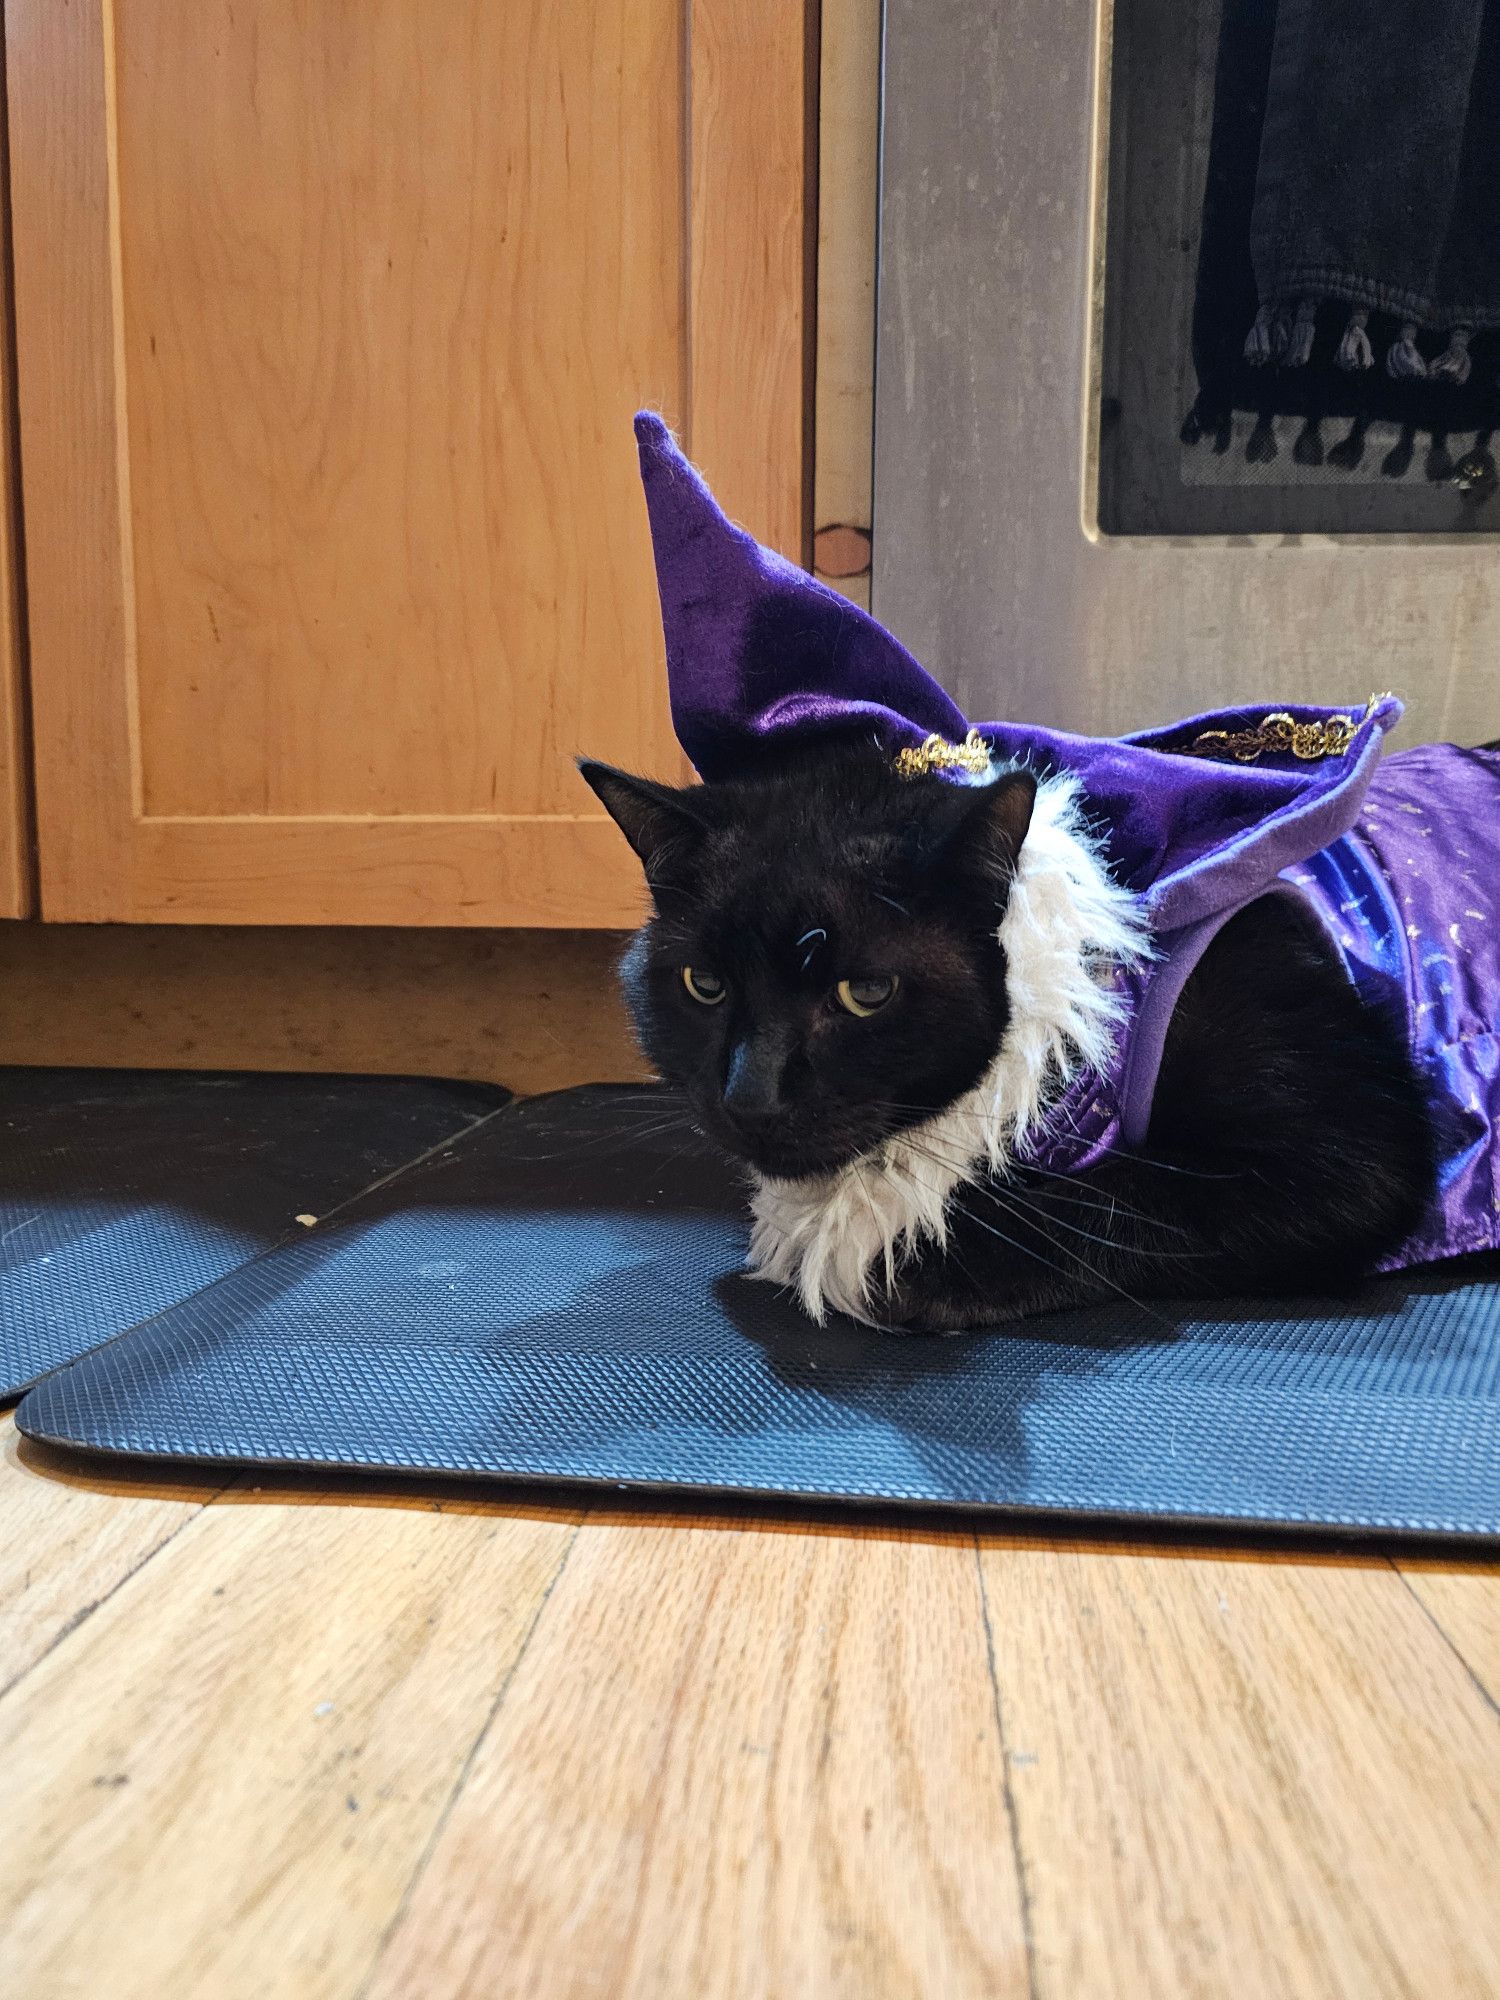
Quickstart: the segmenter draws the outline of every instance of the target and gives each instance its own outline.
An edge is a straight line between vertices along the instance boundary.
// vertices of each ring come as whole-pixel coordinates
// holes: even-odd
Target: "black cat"
[[[1265,897],[1230,920],[1191,974],[1171,1021],[1146,1142],[1078,1176],[1041,1171],[1016,1153],[1073,1068],[1108,1055],[1112,1004],[1103,970],[1147,950],[1132,899],[1112,883],[1076,810],[1069,782],[1012,771],[979,788],[898,777],[873,745],[807,748],[745,781],[672,789],[590,762],[582,772],[643,860],[656,909],[626,954],[622,977],[640,1042],[661,1076],[684,1091],[703,1130],[754,1171],[754,1264],[797,1289],[817,1316],[833,1305],[879,1325],[946,1332],[1105,1297],[1326,1291],[1343,1287],[1398,1247],[1417,1225],[1435,1189],[1434,1138],[1402,1025],[1359,997],[1314,919],[1286,897]]]

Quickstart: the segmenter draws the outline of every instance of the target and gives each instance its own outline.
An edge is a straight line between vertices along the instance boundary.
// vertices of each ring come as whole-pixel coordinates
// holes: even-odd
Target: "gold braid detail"
[[[971,729],[963,744],[954,744],[935,734],[929,735],[919,747],[904,747],[895,757],[895,769],[901,778],[913,778],[946,769],[961,769],[976,774],[990,770],[991,750],[977,730]]]
[[[1202,732],[1180,754],[1253,762],[1263,754],[1289,755],[1304,762],[1345,755],[1357,731],[1386,696],[1371,695],[1363,715],[1335,715],[1316,721],[1299,721],[1285,711],[1267,714],[1257,726],[1237,731],[1213,730]]]

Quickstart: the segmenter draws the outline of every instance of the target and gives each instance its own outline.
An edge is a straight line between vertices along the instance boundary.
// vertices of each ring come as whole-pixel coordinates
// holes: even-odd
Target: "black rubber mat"
[[[772,1287],[742,1278],[743,1194],[650,1093],[596,1088],[518,1104],[314,1228],[38,1386],[20,1408],[21,1429],[52,1442],[157,1458],[305,1464],[935,1504],[990,1510],[1492,1536],[1500,1532],[1500,1269],[1473,1267],[1375,1284],[1351,1303],[1211,1304],[1154,1315],[1115,1306],[943,1342],[875,1334],[846,1323],[819,1330]]]
[[[0,1068],[0,1401],[14,1396],[39,1375],[182,1299],[296,1231],[300,1215],[321,1215],[504,1104],[508,1093],[492,1086],[406,1078]]]

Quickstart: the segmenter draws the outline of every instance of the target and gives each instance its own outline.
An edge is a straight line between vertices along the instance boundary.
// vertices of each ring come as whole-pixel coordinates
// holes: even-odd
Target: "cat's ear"
[[[986,786],[972,788],[944,787],[943,811],[925,856],[930,866],[940,866],[945,878],[998,887],[1009,882],[1030,826],[1036,793],[1036,778],[1023,768],[1003,774]]]
[[[698,787],[685,792],[626,772],[595,760],[579,759],[579,773],[595,793],[641,859],[649,882],[654,883],[668,872],[676,872],[693,857],[707,829],[706,822],[690,802]]]
[[[1012,872],[1031,824],[1037,789],[1036,777],[1028,770],[1019,769],[1002,776],[981,791],[980,801],[965,828],[967,837],[976,845],[978,858],[992,869]]]

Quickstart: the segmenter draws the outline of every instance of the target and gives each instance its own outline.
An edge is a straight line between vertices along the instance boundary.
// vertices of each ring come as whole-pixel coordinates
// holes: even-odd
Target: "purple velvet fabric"
[[[865,724],[890,746],[920,743],[930,732],[961,739],[968,725],[953,702],[893,637],[857,607],[730,523],[659,417],[642,412],[634,421],[658,576],[674,729],[697,770],[708,781],[745,773],[783,731],[807,732]]]
[[[1422,1227],[1387,1266],[1395,1268],[1464,1252],[1500,1248],[1500,753],[1426,744],[1390,757],[1378,770],[1352,832],[1284,871],[1286,880],[1314,906],[1359,987],[1384,997],[1406,1016],[1414,1056],[1427,1076],[1439,1122],[1441,1181],[1438,1200]]]
[[[1346,752],[1309,761],[1266,754],[1251,765],[1184,753],[1205,730],[1253,726],[1267,705],[1232,709],[1115,740],[1001,722],[977,725],[996,759],[1074,775],[1117,878],[1141,896],[1159,955],[1146,975],[1122,977],[1129,1017],[1110,1075],[1081,1077],[1062,1100],[1035,1155],[1041,1165],[1075,1171],[1145,1134],[1165,1030],[1186,975],[1226,919],[1262,893],[1295,894],[1311,902],[1343,953],[1351,977],[1398,995],[1440,1103],[1446,1166],[1441,1208],[1396,1261],[1410,1262],[1500,1243],[1500,1052],[1500,917],[1490,885],[1500,879],[1500,757],[1444,747],[1411,751],[1381,764],[1383,737],[1401,716],[1398,700],[1371,701]],[[750,774],[780,741],[822,733],[864,731],[892,753],[936,735],[958,743],[971,725],[914,658],[873,619],[729,522],[658,416],[643,412],[635,421],[662,608],[674,726],[697,771],[708,781]],[[1290,705],[1284,712],[1311,721],[1355,711]]]
[[[935,734],[960,742],[970,725],[950,699],[903,647],[871,617],[729,523],[658,417],[643,412],[635,422],[661,599],[674,727],[696,770],[708,781],[746,774],[785,737],[864,728],[892,753]],[[1312,764],[1276,759],[1242,766],[1173,753],[1208,728],[1243,728],[1264,714],[1264,707],[1234,709],[1114,741],[998,721],[978,725],[997,758],[1076,774],[1107,840],[1117,876],[1144,896],[1156,928],[1169,931],[1208,918],[1348,828],[1379,759],[1381,739],[1402,713],[1400,703],[1387,697],[1366,719],[1346,756]],[[1286,711],[1300,720],[1330,715],[1334,710],[1292,706]]]
[[[1159,955],[1143,973],[1116,975],[1127,1006],[1126,1024],[1108,1072],[1082,1074],[1064,1094],[1029,1157],[1054,1172],[1083,1172],[1113,1151],[1143,1143],[1170,1013],[1188,976],[1217,931],[1244,904],[1267,892],[1292,896],[1311,908],[1338,950],[1353,983],[1405,1019],[1411,1050],[1426,1079],[1439,1133],[1439,1193],[1421,1226],[1382,1267],[1396,1269],[1463,1253],[1500,1249],[1500,753],[1429,744],[1387,757],[1376,772],[1348,829],[1271,877],[1244,882],[1241,898],[1198,922],[1155,936]]]

